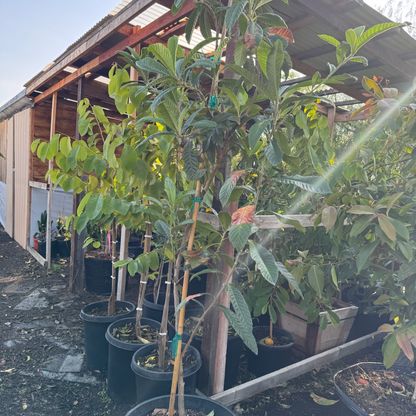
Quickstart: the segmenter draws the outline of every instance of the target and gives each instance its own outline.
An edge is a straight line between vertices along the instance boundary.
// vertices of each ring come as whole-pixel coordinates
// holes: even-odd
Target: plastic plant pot
[[[146,295],[143,301],[143,317],[145,317],[156,321],[161,322],[163,314],[164,305],[165,299],[165,293],[160,293],[158,298],[158,302],[156,305],[153,301],[153,294]],[[174,301],[173,294],[171,294],[170,298],[169,313],[174,312]]]
[[[135,374],[136,384],[136,390],[137,404],[155,397],[167,394],[170,392],[172,382],[173,372],[162,372],[149,370],[137,364],[139,358],[150,354],[152,350],[157,349],[157,343],[148,344],[134,353],[132,360],[131,365],[132,370]],[[190,346],[187,353],[192,354],[192,356],[195,361],[190,367],[184,369],[185,394],[195,394],[195,391],[197,383],[197,374],[202,364],[202,360],[199,351],[195,348]],[[170,342],[166,344],[169,346]]]
[[[108,344],[105,337],[105,334],[109,325],[116,321],[127,317],[134,316],[135,312],[135,307],[132,303],[123,301],[116,301],[116,307],[128,308],[129,312],[125,314],[112,316],[93,316],[90,314],[93,310],[98,308],[107,311],[108,305],[107,301],[91,303],[81,310],[80,317],[84,322],[84,333],[86,356],[86,364],[88,369],[93,370],[103,371],[107,369],[108,361]]]
[[[136,351],[150,344],[141,344],[122,341],[114,337],[112,333],[115,328],[124,326],[129,323],[135,324],[136,320],[134,317],[122,319],[114,323],[109,326],[105,335],[109,345],[108,354],[108,394],[115,402],[132,404],[136,403],[136,392],[135,375],[131,368],[131,363],[133,355]],[[141,318],[141,325],[148,325],[158,330],[160,329],[160,323],[156,321],[146,318]]]
[[[65,240],[65,237],[60,236],[56,238],[57,244],[57,251],[61,258],[69,257],[70,256],[71,248],[71,240]]]
[[[258,355],[255,355],[253,352],[249,351],[248,364],[248,370],[252,373],[259,377],[278,370],[291,364],[292,350],[294,343],[294,338],[290,333],[282,329],[277,328],[273,328],[273,336],[285,336],[291,341],[286,345],[267,345],[257,342],[258,350]],[[253,333],[255,336],[261,331],[265,331],[268,335],[269,331],[269,326],[258,326],[253,328]]]
[[[198,396],[189,395],[185,395],[185,408],[189,410],[193,410],[202,412],[208,415],[213,411],[215,416],[236,416],[232,411],[221,404],[210,399]],[[138,405],[129,411],[125,416],[146,416],[152,413],[156,409],[167,409],[169,405],[170,396],[163,396],[159,397],[156,397],[146,401]],[[176,398],[175,405],[175,409],[177,409],[178,396]]]

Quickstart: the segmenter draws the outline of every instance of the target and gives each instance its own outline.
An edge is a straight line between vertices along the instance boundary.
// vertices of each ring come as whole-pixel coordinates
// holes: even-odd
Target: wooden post
[[[130,230],[127,230],[124,224],[122,227],[120,243],[120,247],[119,260],[125,260],[128,256],[128,247],[130,236]],[[126,275],[127,269],[127,265],[126,267],[120,268],[118,272],[117,296],[117,300],[124,300],[125,298]]]
[[[130,232],[123,224],[121,233],[120,246],[119,260],[125,260],[128,256],[128,247],[130,236]],[[124,300],[125,296],[125,289],[126,281],[127,267],[119,268],[118,275],[117,296],[117,300]],[[130,80],[138,80],[138,74],[136,70],[132,67],[130,67]],[[140,28],[140,26],[135,26],[133,29],[133,33],[136,33]],[[140,44],[134,48],[137,53],[140,53]],[[137,112],[135,110],[131,116],[136,117]]]
[[[79,293],[83,290],[84,282],[84,251],[82,247],[85,239],[85,229],[79,234],[72,228],[71,241],[70,273],[69,282],[69,290],[73,293]],[[78,81],[78,92],[77,97],[78,105],[84,97],[84,89],[83,87],[84,79],[80,78]],[[84,196],[84,192],[73,195],[73,213],[77,212],[78,205]],[[79,128],[78,127],[79,114],[77,113],[76,134],[74,139],[80,140]]]
[[[50,269],[51,267],[51,228],[52,220],[51,222],[52,208],[52,185],[50,176],[49,174],[48,181],[47,208],[47,218],[46,241],[46,254],[47,268]],[[55,92],[52,97],[51,119],[50,130],[50,141],[55,134],[56,126],[57,99],[57,92]],[[48,168],[49,170],[53,168],[53,159],[49,161]]]
[[[333,141],[334,130],[336,114],[336,109],[335,107],[332,107],[328,108],[328,115],[327,113],[328,121],[328,126],[330,133],[330,141],[332,147]]]
[[[228,321],[223,313],[218,307],[214,306],[204,320],[204,330],[201,349],[201,353],[203,364],[201,370],[200,384],[199,387],[207,395],[221,393],[224,389],[225,372],[227,347],[228,341]],[[214,267],[221,269],[225,275],[211,274],[208,275],[207,284],[207,292],[215,294],[219,291],[224,280],[232,269],[223,260]],[[234,37],[227,45],[226,54],[226,63],[233,61],[235,49],[238,37],[238,24],[232,30]],[[213,207],[218,211],[223,210],[219,200],[219,192],[222,185],[221,181],[217,178],[214,185],[214,196]],[[229,158],[224,158],[220,169],[223,176],[224,180],[230,175],[231,163]],[[227,238],[222,249],[223,254],[234,257],[234,248]],[[226,307],[230,307],[230,299],[227,291],[224,291],[221,295],[219,303]],[[227,211],[231,214],[238,208],[238,202],[233,202],[229,206]],[[231,70],[227,69],[224,75],[225,78],[232,78],[236,76]],[[211,302],[210,296],[206,301]],[[208,307],[209,303],[204,306]]]

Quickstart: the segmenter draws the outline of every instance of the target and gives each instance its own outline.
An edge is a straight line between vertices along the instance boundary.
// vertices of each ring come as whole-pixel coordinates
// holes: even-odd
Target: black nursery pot
[[[110,295],[111,291],[112,282],[111,278],[112,272],[112,264],[110,259],[103,259],[97,258],[85,257],[84,260],[85,269],[85,273],[86,291],[94,294],[106,296]],[[126,286],[125,290],[127,291],[128,287],[129,274],[126,272]],[[118,279],[118,272],[116,278],[116,286]]]
[[[38,251],[41,256],[45,258],[46,258],[46,240],[40,239],[42,240],[38,240]],[[58,248],[57,241],[54,239],[52,239],[51,244],[51,258],[56,258],[58,252]]]
[[[227,348],[226,363],[224,388],[227,390],[233,386],[237,377],[240,362],[240,358],[243,350],[243,340],[238,336],[228,336]],[[191,316],[197,316],[202,314],[202,307],[196,304],[187,306],[185,313],[185,319]],[[197,335],[192,339],[191,345],[201,352],[202,342],[202,337]],[[176,332],[174,327],[170,322],[173,317],[173,314],[171,314],[168,321],[168,334],[172,340]],[[184,332],[182,336],[183,343],[185,344],[189,341],[191,334],[188,332]]]
[[[132,303],[123,301],[116,301],[116,307],[128,308],[130,312],[122,315],[108,316],[94,316],[90,315],[91,311],[98,308],[107,310],[108,306],[108,302],[106,301],[91,303],[81,310],[80,317],[84,322],[84,332],[86,355],[86,364],[88,369],[102,371],[107,369],[108,363],[108,344],[105,338],[105,334],[109,325],[118,320],[127,317],[134,316],[135,312],[135,308]]]
[[[56,237],[57,251],[61,258],[69,257],[70,256],[71,248],[71,240],[66,240],[65,242],[65,237],[60,236],[62,237]]]
[[[136,320],[135,317],[118,320],[109,326],[105,335],[109,345],[108,356],[108,393],[111,398],[117,402],[129,403],[132,404],[136,403],[136,394],[135,375],[131,368],[131,362],[134,353],[138,350],[149,344],[141,344],[125,342],[115,338],[112,334],[114,328],[121,327],[129,323],[135,324]],[[156,321],[146,318],[141,318],[141,325],[148,325],[153,328],[160,329],[160,323]]]
[[[158,298],[158,302],[156,305],[153,300],[153,294],[146,295],[143,301],[143,317],[151,319],[156,321],[161,322],[163,314],[164,305],[165,299],[165,293],[160,293]],[[174,312],[174,299],[172,293],[170,299],[169,309],[169,313]]]
[[[358,314],[355,318],[348,337],[346,343],[356,339],[372,333],[377,331],[380,326],[390,321],[388,313],[381,316],[377,313],[367,313],[369,314],[361,313],[363,314]]]
[[[185,408],[188,410],[192,410],[199,411],[208,415],[213,411],[215,416],[236,416],[233,412],[221,404],[210,399],[202,397],[189,395],[185,395]],[[156,409],[166,409],[169,405],[170,396],[166,396],[156,397],[138,405],[129,411],[125,416],[146,416],[150,413],[151,414]],[[177,409],[178,397],[176,397],[175,404],[175,409]]]
[[[147,345],[135,352],[131,362],[131,368],[135,374],[136,384],[136,393],[137,403],[141,403],[152,398],[170,393],[172,380],[173,376],[173,372],[161,372],[148,370],[138,365],[137,363],[140,357],[143,357],[149,354],[158,347],[157,343],[147,344]],[[184,369],[183,373],[185,386],[185,393],[194,395],[197,382],[197,373],[202,364],[202,360],[199,351],[190,345],[187,354],[189,351],[195,361],[190,367]],[[170,347],[170,341],[166,346]]]
[[[259,377],[278,370],[290,364],[292,353],[292,348],[294,344],[294,338],[290,333],[282,329],[277,328],[273,328],[273,336],[285,336],[290,339],[290,343],[282,346],[275,345],[269,346],[262,343],[257,343],[258,349],[258,355],[255,355],[253,352],[249,351],[248,364],[248,370],[252,373]],[[269,326],[258,326],[253,328],[254,337],[260,331],[267,331],[269,334]]]

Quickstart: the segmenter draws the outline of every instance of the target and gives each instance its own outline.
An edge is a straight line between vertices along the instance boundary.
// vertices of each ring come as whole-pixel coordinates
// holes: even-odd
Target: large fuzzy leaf
[[[187,175],[190,180],[194,180],[197,179],[198,169],[198,158],[193,148],[193,143],[190,141],[184,146],[182,154],[184,162],[184,169]]]
[[[250,254],[253,259],[256,263],[262,275],[267,281],[273,285],[276,285],[278,278],[279,272],[274,258],[272,254],[268,250],[255,242],[251,241],[249,242],[250,248]]]
[[[269,124],[269,120],[263,120],[258,122],[251,126],[249,133],[249,145],[252,150],[252,152],[255,147],[262,134]]]
[[[246,223],[231,226],[229,233],[229,239],[234,248],[238,251],[242,250],[247,242],[250,235],[252,226],[251,225]]]
[[[395,28],[403,26],[403,24],[401,23],[381,23],[383,24],[378,24],[370,28],[361,35],[358,39],[356,43],[356,45],[355,52],[356,52],[367,43],[372,39],[380,34],[392,29]]]
[[[310,192],[323,194],[332,193],[331,189],[327,183],[322,177],[318,176],[305,176],[296,175],[292,176],[281,177],[277,178],[277,181],[289,184],[293,184],[301,188]]]
[[[287,269],[282,263],[278,262],[276,262],[277,267],[279,271],[287,280],[294,289],[295,290],[299,293],[299,294],[303,299],[303,295],[295,278]]]
[[[229,34],[231,34],[231,31],[234,25],[235,25],[244,9],[245,5],[248,4],[246,0],[237,3],[233,3],[227,10],[225,16],[225,22],[226,28]]]
[[[253,332],[252,321],[249,309],[243,296],[238,289],[228,284],[228,291],[230,298],[230,300],[235,312],[233,312],[229,309],[223,306],[220,307],[230,324],[241,338],[246,345],[253,353],[258,354],[258,348]]]
[[[273,139],[271,143],[269,143],[265,149],[265,154],[270,163],[274,166],[275,166],[279,165],[282,161],[283,157],[283,153],[280,148],[278,144],[277,139]]]
[[[154,59],[146,57],[136,62],[136,65],[140,68],[147,71],[169,76],[170,75],[172,75],[168,69],[159,62]]]
[[[93,219],[97,217],[101,211],[101,210],[103,206],[104,198],[102,194],[93,194],[89,199],[86,205],[85,210],[85,215],[86,215],[88,219]]]

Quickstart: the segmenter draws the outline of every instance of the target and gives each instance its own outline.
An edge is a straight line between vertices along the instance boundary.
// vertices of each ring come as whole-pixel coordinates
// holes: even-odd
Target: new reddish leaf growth
[[[270,27],[269,30],[269,34],[276,34],[281,36],[286,39],[289,43],[295,43],[292,31],[290,29],[282,27]]]
[[[240,171],[235,171],[231,173],[229,182],[230,181],[233,185],[237,185],[236,184],[238,180],[245,172],[245,170],[238,170]]]
[[[232,224],[233,226],[243,224],[253,224],[255,211],[255,206],[253,205],[249,205],[239,209],[232,214]]]

